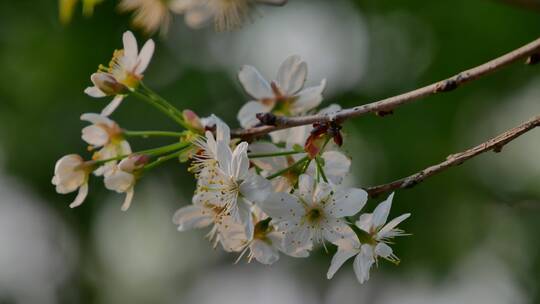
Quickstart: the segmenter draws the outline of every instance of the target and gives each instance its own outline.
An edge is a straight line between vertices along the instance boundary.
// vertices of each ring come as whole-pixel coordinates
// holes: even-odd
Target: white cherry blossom
[[[92,150],[99,149],[93,156],[93,160],[105,160],[121,156],[128,155],[132,153],[129,143],[123,138],[121,129],[116,123],[107,117],[101,114],[91,113],[86,113],[81,116],[81,120],[90,122],[92,124],[82,129],[82,139],[90,145]],[[95,170],[94,174],[98,176],[103,175],[107,172],[113,169],[117,162],[116,160],[111,160]]]
[[[247,65],[242,67],[238,75],[238,77],[244,89],[253,99],[245,104],[240,110],[237,117],[242,127],[248,128],[260,123],[255,114],[260,113],[272,112],[281,115],[290,116],[301,115],[317,107],[323,99],[322,94],[326,86],[326,80],[322,80],[320,85],[303,89],[307,74],[307,64],[298,55],[294,55],[287,58],[280,66],[276,79],[269,82],[263,78],[255,67]]]
[[[126,194],[124,201],[121,207],[121,211],[127,211],[129,208],[133,199],[134,193],[134,188],[137,181],[137,174],[140,169],[143,168],[148,160],[148,157],[141,155],[134,155],[123,159],[117,166],[105,174],[104,179],[105,187],[110,190]]]
[[[357,188],[343,188],[322,182],[318,183],[310,176],[304,174],[300,176],[298,189],[292,194],[281,192],[273,193],[260,205],[264,212],[272,217],[272,223],[277,225],[278,229],[286,232],[284,245],[287,251],[292,252],[299,250],[310,249],[314,243],[322,243],[326,240],[332,243],[349,240],[354,235],[354,231],[348,226],[344,217],[354,215],[360,211],[367,201],[367,194],[364,190]]]
[[[92,97],[99,98],[107,96],[115,96],[113,100],[102,112],[103,115],[108,116],[118,107],[123,99],[123,93],[125,89],[134,90],[139,84],[143,77],[143,73],[146,69],[152,57],[154,51],[155,45],[152,39],[147,41],[139,53],[136,39],[132,32],[128,31],[123,34],[123,49],[115,51],[108,67],[101,66],[98,72],[91,75],[91,79],[94,85],[85,89],[85,93]]]
[[[360,241],[356,235],[346,242],[338,242],[338,250],[334,256],[327,274],[328,279],[331,279],[335,273],[343,264],[348,259],[356,255],[353,265],[354,272],[359,282],[362,283],[368,280],[370,269],[377,262],[378,256],[398,264],[399,260],[392,250],[389,244],[393,237],[407,235],[400,229],[396,228],[396,226],[411,215],[409,213],[401,215],[386,223],[391,207],[394,194],[392,193],[388,198],[377,206],[373,213],[369,214],[362,214],[356,224],[356,225],[363,233]]]
[[[88,178],[93,168],[90,162],[85,162],[83,158],[76,154],[71,154],[61,157],[56,163],[54,171],[54,176],[52,179],[52,184],[56,186],[56,191],[61,194],[66,194],[78,190],[78,194],[74,200],[69,206],[72,208],[79,206],[83,203],[88,193]]]

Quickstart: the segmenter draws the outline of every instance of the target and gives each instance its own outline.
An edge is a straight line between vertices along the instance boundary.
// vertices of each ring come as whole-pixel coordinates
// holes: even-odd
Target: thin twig
[[[454,166],[462,164],[463,162],[485,152],[493,150],[495,152],[500,152],[504,145],[536,127],[540,126],[540,116],[536,116],[520,125],[505,132],[481,144],[462,152],[450,155],[443,162],[429,167],[419,172],[404,178],[389,183],[371,187],[366,189],[370,196],[374,197],[382,193],[389,192],[397,189],[413,187],[427,178]]]
[[[395,96],[371,103],[362,105],[352,108],[345,109],[331,114],[313,115],[298,117],[292,117],[276,116],[271,125],[260,126],[248,129],[242,129],[234,130],[231,134],[235,137],[247,138],[261,136],[277,130],[289,128],[297,126],[334,121],[340,123],[349,118],[356,117],[370,113],[385,113],[390,112],[397,107],[428,96],[443,92],[451,91],[457,88],[461,85],[477,79],[481,77],[492,73],[519,60],[524,60],[536,56],[540,53],[540,37],[532,42],[502,56],[481,65],[457,74],[451,77],[429,85]]]

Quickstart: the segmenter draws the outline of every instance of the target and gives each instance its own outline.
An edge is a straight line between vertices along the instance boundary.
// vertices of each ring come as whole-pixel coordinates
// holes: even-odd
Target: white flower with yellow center
[[[359,234],[360,240],[355,236],[345,242],[338,242],[338,250],[334,256],[327,274],[328,279],[331,279],[344,262],[356,255],[353,265],[354,273],[361,284],[369,279],[369,271],[373,264],[377,263],[378,256],[397,264],[399,260],[388,244],[393,237],[407,235],[400,229],[396,228],[396,226],[411,215],[409,213],[401,215],[386,223],[392,203],[393,192],[387,199],[378,205],[372,214],[362,214],[355,225],[361,230]]]
[[[218,162],[217,151],[218,144],[226,146],[230,146],[230,128],[220,119],[214,115],[209,116],[211,117],[203,119],[205,125],[211,123],[215,126],[216,132],[216,137],[212,132],[208,131],[205,132],[205,137],[197,137],[194,141],[194,145],[199,149],[192,157],[192,165],[189,169],[202,178],[206,178],[210,172],[212,168],[216,167]]]
[[[240,27],[249,16],[251,8],[256,4],[264,4],[276,6],[280,6],[285,4],[288,0],[177,0],[170,8],[175,12],[181,14],[185,14],[185,21],[188,26],[194,28],[199,28],[203,26],[213,19],[217,31],[233,30]]]
[[[85,162],[83,158],[75,153],[61,157],[56,163],[54,171],[54,176],[52,179],[52,184],[56,186],[56,191],[61,194],[66,194],[78,190],[78,193],[75,199],[69,206],[72,208],[79,206],[83,203],[88,193],[88,178],[93,169],[93,166],[91,162]]]
[[[261,113],[272,112],[279,115],[290,116],[301,115],[313,109],[319,105],[323,99],[322,94],[326,86],[326,80],[322,80],[320,85],[304,89],[303,88],[307,75],[307,64],[298,56],[294,55],[287,58],[281,65],[278,72],[276,80],[270,82],[266,81],[254,67],[247,65],[242,68],[238,75],[240,81],[244,89],[253,99],[245,104],[240,110],[237,117],[242,127],[247,128],[257,125],[259,121],[256,117],[256,113]]]
[[[343,188],[322,182],[318,183],[310,176],[304,174],[299,177],[299,188],[292,194],[281,192],[273,193],[260,205],[263,211],[272,217],[272,223],[278,226],[278,230],[285,232],[285,240],[284,247],[289,252],[300,250],[311,249],[314,243],[322,243],[326,240],[335,244],[339,241],[344,242],[354,236],[354,231],[348,226],[344,217],[354,215],[360,211],[367,201],[367,194],[364,190],[357,188]]]
[[[122,100],[125,89],[134,90],[139,84],[143,77],[143,73],[146,69],[152,57],[154,51],[155,45],[152,39],[147,41],[139,53],[136,39],[132,32],[128,31],[123,34],[123,49],[114,51],[112,60],[110,62],[108,67],[100,66],[99,71],[91,75],[91,79],[94,85],[85,89],[85,93],[93,97],[99,98],[107,96],[116,96],[113,100],[102,112],[103,115],[108,116],[118,107]]]
[[[122,136],[122,131],[116,123],[107,117],[100,114],[92,113],[86,113],[81,116],[81,120],[91,122],[92,124],[82,129],[82,139],[89,144],[91,150],[100,149],[99,151],[95,152],[92,158],[97,161],[110,159],[121,156],[126,156],[132,153],[130,145]],[[117,162],[116,160],[111,160],[95,170],[94,174],[98,176],[103,175],[107,172],[113,169]]]

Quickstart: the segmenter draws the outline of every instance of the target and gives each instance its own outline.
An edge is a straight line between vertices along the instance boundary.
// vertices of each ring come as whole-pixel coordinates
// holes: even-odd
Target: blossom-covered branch
[[[506,54],[476,67],[466,70],[446,79],[434,83],[405,93],[378,101],[342,110],[336,112],[296,117],[277,116],[270,114],[262,120],[264,125],[246,129],[239,129],[232,131],[232,135],[236,137],[247,138],[261,136],[277,130],[317,123],[325,123],[334,121],[340,123],[349,118],[357,117],[369,113],[387,113],[392,111],[397,107],[437,93],[452,91],[461,85],[477,79],[483,76],[493,73],[501,68],[521,60],[528,59],[527,63],[536,63],[540,52],[540,37],[530,43],[525,45]]]
[[[504,145],[533,129],[540,126],[540,116],[537,116],[487,141],[465,151],[458,153],[449,155],[444,162],[433,165],[407,177],[385,184],[369,187],[366,190],[372,198],[383,193],[393,191],[397,189],[413,187],[427,178],[443,171],[451,167],[459,165],[468,160],[476,156],[489,151],[500,152]]]

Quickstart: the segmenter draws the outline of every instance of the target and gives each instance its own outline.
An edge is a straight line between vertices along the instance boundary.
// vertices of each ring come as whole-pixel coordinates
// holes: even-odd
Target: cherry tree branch
[[[412,102],[422,98],[444,92],[452,91],[462,85],[494,72],[517,61],[527,59],[527,63],[532,64],[539,62],[540,52],[540,37],[530,43],[525,45],[506,54],[476,67],[466,70],[446,79],[402,94],[374,102],[346,109],[330,114],[295,117],[273,116],[266,125],[256,127],[248,129],[241,129],[233,130],[232,137],[250,138],[264,135],[277,130],[316,123],[322,123],[334,121],[340,123],[350,118],[356,117],[370,113],[386,113],[390,112],[398,106]]]
[[[485,142],[467,150],[459,153],[449,155],[443,162],[428,167],[423,170],[404,178],[385,184],[369,187],[366,190],[372,198],[383,193],[392,191],[397,189],[413,187],[427,178],[443,171],[451,167],[459,165],[468,160],[478,155],[492,150],[495,152],[500,152],[504,145],[508,144],[509,142],[539,126],[540,126],[540,116],[537,116]]]

